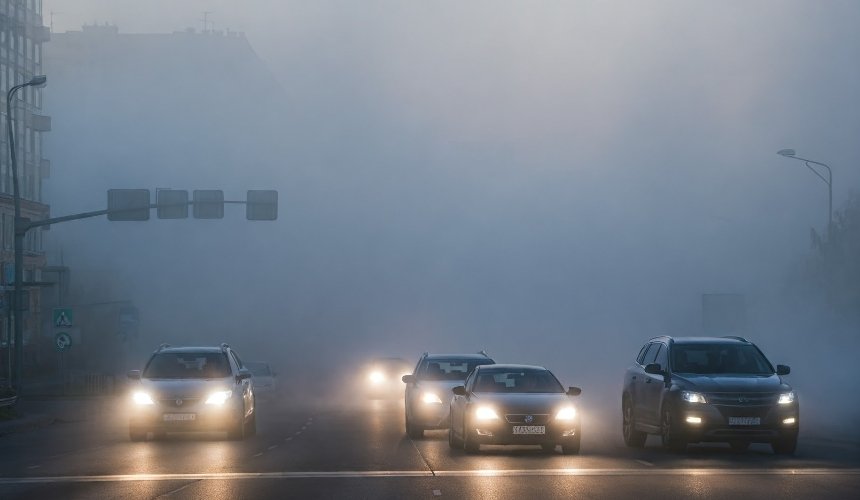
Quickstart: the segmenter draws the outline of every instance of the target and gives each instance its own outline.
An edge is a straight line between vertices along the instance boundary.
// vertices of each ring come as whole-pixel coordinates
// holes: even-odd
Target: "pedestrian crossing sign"
[[[64,327],[73,327],[73,312],[71,308],[55,308],[53,311],[53,323],[55,327],[63,328]]]

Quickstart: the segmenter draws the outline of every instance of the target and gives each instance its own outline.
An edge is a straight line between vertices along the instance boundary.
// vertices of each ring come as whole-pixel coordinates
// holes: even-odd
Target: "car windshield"
[[[442,381],[443,380],[455,381],[457,380],[464,381],[467,375],[477,366],[491,364],[495,363],[489,359],[429,359],[424,361],[417,376],[421,379]]]
[[[564,393],[563,387],[551,372],[547,370],[522,369],[518,370],[486,370],[479,373],[473,387],[473,392],[494,393]]]
[[[210,353],[161,353],[154,355],[144,370],[143,377],[153,379],[203,379],[227,377],[231,375],[230,365],[225,354],[220,352]]]
[[[675,344],[672,349],[671,363],[673,371],[679,373],[704,374],[742,374],[759,375],[774,374],[773,367],[757,348],[751,345],[735,344]]]
[[[271,369],[267,363],[259,362],[245,362],[245,367],[250,371],[253,376],[271,376]]]

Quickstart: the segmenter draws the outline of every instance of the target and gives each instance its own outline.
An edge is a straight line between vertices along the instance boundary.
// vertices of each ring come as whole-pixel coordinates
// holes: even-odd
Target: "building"
[[[10,163],[5,96],[10,87],[30,80],[33,76],[42,74],[42,62],[43,44],[50,39],[49,29],[42,23],[42,0],[0,0],[0,88],[4,97],[0,119],[0,228],[0,261],[2,265],[2,284],[9,289],[14,275],[13,231],[14,213],[12,172]],[[43,134],[51,129],[50,118],[42,114],[43,88],[23,88],[17,93],[13,104],[13,122],[23,217],[37,220],[49,217],[49,206],[42,200],[42,181],[49,174],[50,162],[42,156]],[[35,230],[29,232],[24,242],[24,282],[41,282],[41,272],[46,263],[42,245],[42,231]],[[40,337],[40,293],[29,293],[29,310],[23,313],[24,340],[27,345]],[[7,345],[10,331],[8,317],[8,294],[4,294],[2,312],[0,365],[7,369]]]

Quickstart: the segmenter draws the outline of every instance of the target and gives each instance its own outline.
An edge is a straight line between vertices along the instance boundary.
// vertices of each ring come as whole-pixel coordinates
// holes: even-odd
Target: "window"
[[[656,357],[659,350],[662,344],[656,343],[651,343],[647,352],[644,358],[643,365],[647,365],[655,362]]]
[[[418,378],[429,380],[465,380],[466,377],[476,366],[489,364],[493,364],[493,361],[489,359],[443,359],[434,358],[430,359],[425,359],[420,368],[418,374]]]
[[[637,354],[636,360],[639,365],[643,364],[644,359],[647,349],[650,344],[645,344],[640,350],[638,356]]]
[[[668,360],[667,347],[661,344],[661,348],[657,354],[657,356],[654,362],[659,364],[663,370],[668,370]]]
[[[547,370],[526,369],[518,370],[489,369],[483,370],[476,378],[472,392],[486,393],[563,393],[564,389],[555,377]]]
[[[231,376],[231,371],[226,356],[222,353],[208,352],[210,353],[161,353],[153,356],[144,370],[143,377],[148,378],[182,379],[193,378],[221,378]]]

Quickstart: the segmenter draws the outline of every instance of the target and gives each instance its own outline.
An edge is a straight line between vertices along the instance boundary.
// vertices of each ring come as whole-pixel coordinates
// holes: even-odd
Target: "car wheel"
[[[635,416],[631,399],[629,397],[625,397],[622,406],[622,418],[623,416],[622,428],[624,441],[627,446],[636,448],[640,448],[644,447],[647,437],[647,433],[635,429]]]
[[[145,440],[147,436],[147,431],[144,429],[136,427],[131,427],[130,425],[129,430],[129,437],[131,441],[136,442]]]
[[[448,433],[448,441],[450,449],[463,449],[463,443],[462,439],[458,438],[454,435],[453,418],[450,418],[451,425],[449,426]]]
[[[412,422],[407,413],[405,425],[406,427],[406,432],[409,438],[414,439],[419,439],[423,438],[424,434],[424,429]]]
[[[554,453],[556,449],[556,443],[541,443],[541,445],[540,445],[544,452],[550,453]]]
[[[748,441],[730,441],[729,444],[732,450],[736,452],[742,452],[746,451],[749,447],[751,443]]]
[[[476,436],[474,436],[472,432],[469,431],[464,420],[463,431],[462,433],[463,437],[463,447],[467,454],[478,453],[480,450],[480,445],[477,441]]]
[[[797,444],[797,436],[793,436],[788,438],[783,438],[772,442],[771,445],[773,452],[778,455],[793,455],[795,452]]]
[[[661,420],[661,438],[663,446],[673,451],[677,451],[678,452],[686,450],[687,443],[683,438],[679,436],[672,414],[669,408],[665,408],[663,412]]]
[[[577,433],[574,439],[569,442],[562,444],[562,452],[564,455],[579,454],[581,446],[581,434]]]

